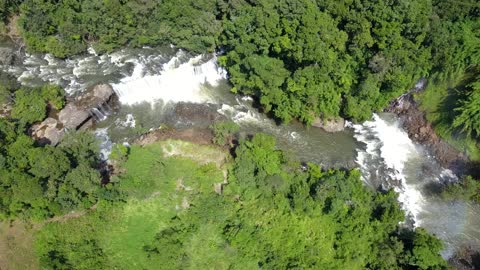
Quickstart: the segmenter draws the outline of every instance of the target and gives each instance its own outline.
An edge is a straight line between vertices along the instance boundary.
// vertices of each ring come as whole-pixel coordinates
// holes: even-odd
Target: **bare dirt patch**
[[[0,223],[0,270],[33,269],[39,269],[39,263],[34,251],[33,244],[34,239],[33,235],[35,230],[30,224],[17,220],[12,222],[4,222]]]
[[[181,140],[191,142],[196,144],[205,145],[212,145],[213,135],[209,129],[203,128],[175,129],[167,129],[159,129],[143,135],[141,137],[134,141],[134,144],[143,145],[150,144],[159,141],[170,139]]]

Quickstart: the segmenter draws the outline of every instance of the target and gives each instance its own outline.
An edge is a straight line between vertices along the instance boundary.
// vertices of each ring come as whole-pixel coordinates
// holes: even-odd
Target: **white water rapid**
[[[161,100],[166,103],[171,102],[175,103],[180,102],[205,103],[214,101],[201,85],[208,84],[212,86],[217,86],[219,81],[226,78],[226,71],[217,66],[215,56],[207,61],[202,63],[202,55],[191,58],[185,63],[180,62],[180,56],[173,57],[171,60],[163,65],[160,72],[152,75],[146,74],[146,63],[138,61],[132,61],[135,65],[132,75],[122,78],[119,82],[112,85],[122,104],[130,105],[143,102],[153,102]]]
[[[102,158],[107,159],[113,142],[121,143],[165,124],[177,127],[207,127],[211,122],[194,120],[201,112],[217,113],[239,124],[243,134],[253,134],[257,132],[265,132],[276,136],[280,148],[304,161],[314,162],[326,167],[352,167],[354,159],[362,171],[363,179],[367,185],[374,187],[394,188],[399,194],[399,200],[415,226],[422,226],[445,241],[446,247],[443,255],[448,258],[458,246],[465,245],[480,247],[480,210],[477,206],[462,202],[445,202],[426,191],[429,184],[441,181],[452,181],[456,178],[451,172],[440,167],[432,157],[428,156],[422,147],[412,142],[401,128],[396,118],[390,115],[375,115],[372,120],[360,125],[351,125],[346,131],[333,134],[314,128],[307,129],[299,123],[279,125],[254,108],[252,99],[248,97],[238,97],[230,93],[225,71],[217,65],[215,55],[193,57],[184,52],[165,49],[138,49],[127,49],[101,56],[89,49],[89,54],[65,60],[57,59],[49,55],[25,55],[23,63],[15,66],[0,66],[2,70],[16,76],[23,85],[37,86],[47,82],[58,84],[65,88],[68,95],[73,96],[86,89],[99,83],[110,83],[119,97],[121,107],[112,114],[99,110],[96,133],[102,144]]]
[[[480,230],[476,228],[474,224],[480,224],[480,207],[463,202],[446,202],[433,193],[428,191],[432,184],[457,181],[457,177],[449,170],[443,168],[435,161],[433,157],[429,156],[424,148],[410,140],[407,133],[401,128],[398,119],[390,114],[374,115],[372,120],[359,125],[348,124],[354,129],[356,139],[365,145],[358,149],[356,161],[360,167],[365,183],[374,187],[381,186],[385,189],[393,188],[399,195],[398,199],[409,217],[411,223],[415,226],[420,226],[435,234],[443,240],[446,245],[442,255],[446,258],[451,257],[458,246],[465,245],[476,247],[480,247]]]

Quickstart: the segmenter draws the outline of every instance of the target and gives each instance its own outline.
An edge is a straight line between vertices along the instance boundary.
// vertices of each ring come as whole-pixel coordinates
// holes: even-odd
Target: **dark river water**
[[[150,130],[165,125],[181,128],[185,127],[206,126],[212,123],[202,118],[203,114],[218,114],[239,124],[243,133],[248,134],[263,132],[274,135],[277,139],[279,147],[303,161],[316,163],[326,167],[357,167],[361,170],[365,184],[372,187],[394,188],[399,194],[399,200],[414,225],[424,227],[441,238],[446,244],[442,255],[448,259],[459,246],[480,247],[480,210],[478,206],[463,202],[445,202],[427,190],[429,184],[441,181],[455,181],[456,177],[451,171],[441,168],[435,160],[427,154],[423,147],[412,142],[401,128],[399,121],[395,116],[387,114],[374,115],[371,121],[355,125],[348,122],[345,132],[328,133],[316,128],[306,128],[301,124],[278,125],[272,120],[252,107],[252,98],[236,96],[230,92],[226,72],[217,66],[215,55],[195,56],[169,48],[158,49],[144,48],[123,50],[111,54],[99,56],[92,50],[86,55],[64,60],[56,59],[49,55],[23,55],[17,65],[0,67],[5,71],[17,76],[23,85],[35,86],[47,82],[58,84],[65,87],[68,95],[73,96],[98,83],[110,83],[118,95],[120,107],[115,113],[100,116],[103,120],[98,123],[95,132],[102,141],[103,155],[107,156],[112,143],[122,143]],[[199,117],[187,117],[178,114],[180,105],[184,108],[194,108]]]

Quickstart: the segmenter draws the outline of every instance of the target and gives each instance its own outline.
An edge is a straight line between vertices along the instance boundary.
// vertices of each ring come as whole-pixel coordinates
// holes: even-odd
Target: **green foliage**
[[[403,1],[388,4],[376,1],[350,1],[340,4],[334,1],[325,1],[319,2],[282,0],[284,1],[264,1],[260,3],[242,5],[230,11],[228,19],[224,21],[224,31],[221,37],[222,44],[226,50],[226,55],[218,61],[228,69],[235,92],[257,95],[266,111],[273,111],[275,117],[287,122],[294,117],[310,124],[316,116],[326,119],[340,115],[358,120],[369,118],[372,111],[380,110],[393,98],[405,91],[421,76],[426,75],[429,67],[430,48],[424,44],[428,30],[431,2]]]
[[[441,194],[444,199],[452,200],[456,199],[457,200],[469,200],[477,202],[480,202],[480,182],[474,179],[470,176],[466,176],[458,181],[447,185],[443,189]]]
[[[155,269],[166,263],[154,258],[148,258],[142,246],[149,245],[159,229],[164,227],[166,223],[178,213],[184,211],[185,202],[191,205],[196,205],[199,194],[214,194],[213,183],[219,183],[223,181],[223,172],[212,163],[205,163],[205,157],[212,156],[226,156],[223,151],[205,146],[200,146],[178,141],[166,141],[143,146],[134,145],[126,150],[123,146],[114,151],[111,155],[121,154],[123,161],[123,167],[120,171],[116,184],[121,191],[126,194],[125,203],[110,204],[104,201],[100,202],[95,210],[80,218],[60,223],[50,224],[42,229],[37,239],[37,252],[42,259],[41,266],[48,269],[54,268],[57,263],[56,254],[62,255],[64,263],[62,267],[81,268],[72,261],[91,260],[95,257],[95,262],[102,265],[104,269]],[[209,234],[206,230],[204,237],[197,240],[195,249],[202,246],[207,254],[210,249],[205,249],[203,239],[207,239]],[[175,151],[177,156],[169,156],[170,151]],[[82,252],[92,248],[92,253]],[[69,252],[78,248],[81,252]],[[198,263],[201,263],[202,257],[198,257]],[[188,156],[194,159],[182,157],[182,155]],[[201,161],[192,160],[201,157]],[[214,253],[209,256],[219,256]]]
[[[0,119],[0,176],[0,219],[19,217],[37,219],[43,219],[75,209],[91,207],[100,198],[100,176],[96,168],[99,163],[98,145],[95,138],[92,134],[85,133],[69,134],[59,147],[46,146],[42,147],[35,146],[34,141],[25,134],[25,126],[6,119]],[[21,105],[28,107],[27,98],[22,96],[26,90],[18,90],[16,94],[21,93],[16,97],[22,99]],[[22,116],[22,121],[34,122],[33,117]],[[43,100],[37,90],[29,94],[34,95],[39,99]],[[38,115],[35,121],[43,120]]]
[[[212,131],[214,135],[213,142],[218,145],[222,146],[227,145],[231,145],[235,135],[238,132],[240,128],[237,124],[231,121],[220,121],[222,122],[217,122],[210,126],[210,128]]]
[[[53,108],[58,109],[63,108],[65,101],[63,89],[58,86],[52,85],[46,85],[39,88],[28,88],[22,87],[14,92],[14,104],[11,115],[12,117],[21,121],[26,124],[31,124],[42,120],[46,117],[47,111],[47,105],[50,104]]]
[[[279,269],[295,268],[310,269],[401,269],[418,267],[422,270],[426,267],[442,269],[446,266],[439,254],[441,243],[420,230],[409,235],[398,234],[397,225],[404,217],[396,201],[396,196],[393,191],[383,194],[370,192],[363,185],[358,171],[344,172],[334,170],[323,173],[316,165],[310,165],[306,172],[289,166],[275,146],[273,138],[259,133],[250,141],[245,141],[237,149],[234,167],[223,197],[205,197],[197,202],[194,207],[172,219],[169,226],[159,232],[151,245],[144,247],[151,258],[156,258],[175,268],[190,268],[196,266],[196,258],[202,257],[204,265],[215,265],[220,269],[252,269],[256,268]],[[198,238],[209,243],[207,250],[216,253],[214,257],[205,255],[205,249],[192,249]]]
[[[65,98],[64,91],[60,86],[49,84],[42,86],[41,91],[41,97],[56,109],[59,110],[63,108],[65,104]]]
[[[0,72],[0,105],[11,103],[13,101],[13,97],[12,93],[17,89],[20,87],[15,77],[12,76],[5,72],[1,71]]]
[[[84,219],[74,219],[69,222],[69,226],[65,226],[64,223],[51,223],[46,225],[36,236],[35,247],[36,251],[40,258],[40,265],[47,269],[104,269],[108,268],[105,254],[99,245],[97,238],[99,229],[98,226],[101,225],[101,219],[95,215]]]
[[[109,52],[122,46],[152,46],[172,44],[196,53],[210,52],[218,48],[226,53],[219,58],[219,63],[227,68],[234,92],[256,96],[265,111],[285,122],[297,119],[309,124],[317,117],[328,119],[342,116],[357,121],[368,119],[373,111],[380,111],[394,98],[405,92],[421,77],[428,76],[438,83],[444,83],[458,77],[467,69],[477,66],[480,59],[480,26],[474,2],[457,5],[443,1],[419,1],[413,0],[388,2],[363,0],[359,1],[294,1],[290,0],[253,2],[249,1],[186,0],[146,1],[97,0],[87,1],[25,0],[21,6],[19,24],[25,42],[30,50],[51,53],[59,57],[65,57],[85,51],[91,45],[100,53]]]
[[[24,1],[22,0],[0,0],[0,24],[5,23],[6,23],[10,16],[17,12],[18,12],[19,5]]]
[[[459,106],[455,110],[458,114],[453,121],[453,126],[458,127],[469,136],[474,135],[472,136],[476,137],[480,139],[480,77],[474,82],[467,86],[471,89],[465,98],[459,101]]]
[[[410,253],[407,257],[408,264],[417,269],[440,269],[445,268],[445,263],[439,263],[438,253],[442,250],[443,246],[442,242],[438,239],[428,234],[425,230],[421,228],[417,228],[411,240],[410,246],[412,245]]]
[[[78,208],[88,208],[95,204],[101,196],[106,198],[107,194],[101,191],[101,179],[97,168],[100,162],[99,157],[99,146],[94,135],[84,132],[67,134],[61,144],[57,148],[47,145],[43,147],[36,146],[34,141],[26,134],[29,124],[43,120],[47,113],[47,107],[61,109],[65,101],[61,87],[50,85],[46,85],[39,88],[21,88],[15,91],[14,105],[11,114],[12,119],[0,118],[0,175],[0,193],[2,198],[0,202],[0,215],[1,219],[21,216],[27,218],[42,219]]]
[[[398,224],[405,218],[397,202],[396,192],[381,193],[368,190],[360,180],[360,171],[322,171],[318,166],[310,164],[307,169],[301,169],[298,163],[285,159],[283,154],[275,148],[275,139],[264,134],[258,134],[250,140],[241,142],[236,151],[236,157],[221,195],[213,192],[212,184],[223,182],[223,173],[216,165],[193,160],[210,155],[209,148],[169,141],[143,146],[132,145],[117,184],[127,195],[125,202],[112,205],[100,204],[96,211],[79,218],[51,224],[43,228],[37,238],[37,251],[41,258],[41,266],[45,268],[65,268],[84,269],[90,267],[125,269],[275,269],[445,269],[446,265],[439,253],[442,247],[441,242],[421,229],[413,231],[399,230]],[[188,152],[186,147],[194,147],[196,151]],[[174,151],[178,155],[170,156]]]
[[[15,92],[15,104],[12,110],[11,115],[12,117],[20,120],[26,122],[24,123],[31,124],[43,120],[46,116],[47,107],[45,101],[42,97],[40,92],[34,89],[21,88]]]
[[[190,0],[172,1],[122,1],[118,0],[106,1],[97,0],[87,1],[75,1],[27,0],[21,6],[19,25],[22,30],[23,37],[29,49],[34,51],[47,52],[62,58],[85,51],[90,44],[99,52],[108,52],[125,45],[137,46],[168,45],[173,43],[179,47],[195,52],[213,51],[216,45],[218,35],[221,31],[221,25],[218,19],[217,1],[213,0],[194,1]]]

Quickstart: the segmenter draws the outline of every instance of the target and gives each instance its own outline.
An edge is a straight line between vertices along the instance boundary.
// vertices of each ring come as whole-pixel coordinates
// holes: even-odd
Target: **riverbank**
[[[427,80],[421,80],[416,86],[407,93],[394,100],[384,111],[392,113],[397,115],[401,121],[403,127],[413,141],[425,146],[428,152],[439,162],[442,167],[450,169],[458,176],[475,173],[477,163],[471,161],[466,152],[460,151],[438,135],[433,124],[427,118],[427,112],[421,108],[419,100],[414,96],[423,92],[427,86]]]

